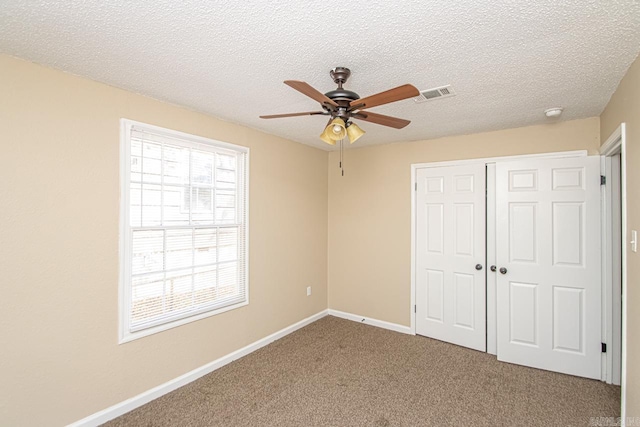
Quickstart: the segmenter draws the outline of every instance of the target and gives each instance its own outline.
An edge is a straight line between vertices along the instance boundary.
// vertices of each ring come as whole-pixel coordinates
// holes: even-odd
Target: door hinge
[[[417,181],[414,186],[414,191],[417,191]]]
[[[606,183],[606,176],[602,175],[601,175],[600,179],[600,183],[601,185],[605,185]]]
[[[417,305],[414,305],[414,313],[417,313]]]
[[[607,351],[607,344],[605,343],[601,343],[601,351],[602,353],[606,353]]]

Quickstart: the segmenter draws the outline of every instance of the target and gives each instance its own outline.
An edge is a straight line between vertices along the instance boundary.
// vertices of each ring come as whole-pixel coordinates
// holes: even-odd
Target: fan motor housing
[[[338,103],[341,101],[346,101],[350,102],[357,99],[360,99],[360,96],[356,93],[352,91],[340,88],[328,92],[324,95]]]

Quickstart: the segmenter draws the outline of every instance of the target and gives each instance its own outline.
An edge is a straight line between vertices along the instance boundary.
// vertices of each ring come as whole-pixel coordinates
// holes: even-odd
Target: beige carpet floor
[[[326,317],[204,377],[106,424],[110,426],[461,426],[588,426],[592,417],[619,417],[620,388],[596,381],[499,362],[494,356],[419,336],[410,336],[333,317]]]

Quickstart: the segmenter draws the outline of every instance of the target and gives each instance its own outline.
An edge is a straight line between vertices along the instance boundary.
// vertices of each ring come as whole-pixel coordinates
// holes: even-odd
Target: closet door
[[[497,354],[499,360],[569,374],[599,379],[601,366],[601,321],[600,190],[599,157],[578,157],[554,159],[538,159],[496,164],[497,264]]]
[[[416,333],[422,335],[482,351],[486,350],[485,285],[485,164],[417,169],[416,244]]]

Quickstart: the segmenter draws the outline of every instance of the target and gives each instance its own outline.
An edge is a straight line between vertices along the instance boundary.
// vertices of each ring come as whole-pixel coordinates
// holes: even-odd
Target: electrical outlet
[[[312,289],[310,285],[308,288],[307,286],[307,296],[311,296],[312,292]]]

